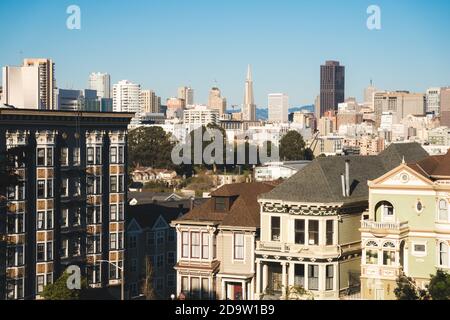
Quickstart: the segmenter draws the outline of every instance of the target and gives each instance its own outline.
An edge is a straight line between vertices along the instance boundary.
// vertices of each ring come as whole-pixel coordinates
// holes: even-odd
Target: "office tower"
[[[320,119],[321,116],[320,109],[321,111],[320,106],[320,95],[318,95],[317,97],[316,95],[314,106],[314,114],[316,119]]]
[[[272,122],[287,123],[288,119],[289,100],[288,95],[281,93],[268,94],[268,121]]]
[[[446,88],[442,88],[441,91],[440,101],[441,115],[441,125],[444,126],[450,127],[450,87]]]
[[[54,98],[54,92],[56,88],[55,71],[55,66],[52,60],[48,59],[25,59],[22,66],[7,66],[3,67],[3,103],[9,105],[15,106],[16,108],[37,109],[54,109],[55,105]]]
[[[397,124],[408,115],[425,115],[426,98],[424,93],[411,93],[407,91],[396,91],[394,92],[376,92],[374,95],[374,109],[376,126],[381,125],[381,115],[387,112],[393,114],[393,123]]]
[[[191,106],[189,105],[194,105],[194,91],[192,88],[188,87],[181,87],[179,88],[178,89],[178,97],[179,99],[183,99],[185,101],[185,105]]]
[[[320,117],[327,111],[332,110],[337,110],[338,104],[344,102],[345,96],[345,67],[340,65],[339,61],[326,61],[325,65],[321,65],[320,70]]]
[[[140,95],[140,106],[141,112],[146,113],[159,113],[160,111],[160,97],[156,96],[155,92],[151,90],[141,90]]]
[[[440,94],[441,88],[428,88],[426,92],[426,113],[433,114],[436,116],[440,116]]]
[[[105,98],[107,99],[111,98],[111,84],[110,75],[106,73],[91,73],[89,77],[89,89],[97,91],[97,95],[101,98]]]
[[[251,70],[251,66],[249,65],[248,67],[247,76],[245,84],[245,91],[243,109],[242,111],[244,120],[253,121],[257,120],[256,119],[256,106],[254,100],[253,83]]]
[[[183,110],[184,110],[186,106],[185,101],[184,99],[177,98],[171,97],[173,98],[168,98],[166,102],[167,108],[166,113],[166,117],[170,119],[175,118],[181,119],[183,116]]]
[[[123,80],[113,86],[113,112],[132,112],[136,114],[136,118],[141,112],[140,107],[140,85],[131,82],[127,80]]]
[[[183,115],[183,122],[185,125],[200,126],[206,126],[209,124],[219,124],[219,111],[217,110],[210,109],[206,106],[199,105],[191,109],[184,110]]]
[[[377,90],[375,86],[373,86],[373,83],[371,79],[370,84],[364,91],[364,106],[369,108],[373,110],[373,101],[374,95]]]
[[[55,92],[56,110],[73,111],[94,111],[98,112],[102,111],[102,101],[110,100],[112,99],[104,99],[98,97],[97,91],[88,89],[81,90],[57,89]]]
[[[221,96],[221,92],[219,88],[215,87],[212,87],[209,93],[208,102],[208,107],[210,108],[218,111],[220,116],[221,116],[226,113],[226,107],[227,103],[226,98]]]
[[[124,238],[127,204],[127,130],[132,114],[98,113],[84,113],[82,117],[78,112],[69,111],[2,109],[0,113],[0,153],[13,156],[7,166],[17,171],[21,183],[7,188],[5,205],[0,206],[0,217],[5,219],[7,223],[0,223],[0,275],[0,284],[4,285],[0,290],[3,294],[0,299],[39,299],[44,286],[56,281],[70,265],[80,266],[82,276],[86,278],[91,288],[104,288],[121,284],[122,275],[120,269],[124,264]],[[2,265],[7,273],[1,273]]]

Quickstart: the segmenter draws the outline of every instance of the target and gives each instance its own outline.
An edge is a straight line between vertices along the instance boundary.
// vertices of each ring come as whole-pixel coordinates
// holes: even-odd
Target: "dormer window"
[[[216,197],[215,200],[215,211],[218,212],[222,212],[226,211],[226,198],[224,197]]]

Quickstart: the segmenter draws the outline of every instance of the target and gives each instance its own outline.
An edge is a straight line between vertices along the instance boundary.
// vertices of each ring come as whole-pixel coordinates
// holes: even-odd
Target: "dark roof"
[[[179,216],[188,212],[190,207],[186,207],[181,204],[178,206],[169,206],[161,204],[140,204],[128,207],[127,218],[127,226],[134,218],[141,228],[152,228],[161,215],[169,225],[171,221],[178,218]],[[175,203],[171,203],[172,205]]]
[[[424,149],[417,143],[407,143],[405,144],[393,144],[377,156],[345,156],[323,157],[316,158],[313,162],[296,174],[270,192],[261,195],[261,199],[290,201],[295,202],[332,203],[351,203],[368,200],[368,188],[367,181],[377,178],[401,164],[403,158],[407,161],[415,161],[423,159],[428,155]],[[345,171],[345,165],[346,159],[350,161],[350,189],[351,193],[350,197],[343,197],[341,176]]]
[[[450,180],[450,149],[446,155],[441,155],[431,156],[424,159],[415,163],[409,164],[407,165],[420,174],[432,180]]]
[[[256,228],[260,226],[260,207],[257,201],[258,195],[268,192],[274,188],[273,184],[258,182],[242,183],[226,185],[211,193],[212,198],[207,201],[202,205],[196,207],[177,221],[184,222],[192,221],[195,222],[211,222],[224,226],[247,227]],[[227,197],[234,200],[228,212],[215,212],[215,197]]]
[[[134,198],[135,199],[140,203],[150,203],[161,202],[165,202],[166,199],[172,195],[173,195],[173,193],[163,192],[155,192],[145,191],[141,192],[129,192],[128,195],[128,199],[130,200]],[[188,197],[185,197],[177,195],[179,198],[179,200],[190,201]],[[174,201],[179,201],[177,200],[171,200]]]

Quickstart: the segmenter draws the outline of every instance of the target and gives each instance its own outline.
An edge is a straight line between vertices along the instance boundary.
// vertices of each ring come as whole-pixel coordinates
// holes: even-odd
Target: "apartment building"
[[[258,201],[261,205],[261,222],[260,239],[256,245],[256,289],[255,297],[262,299],[288,299],[295,295],[291,290],[302,287],[317,299],[337,299],[342,295],[359,290],[359,281],[361,258],[361,239],[359,231],[361,217],[368,207],[368,187],[365,182],[381,175],[400,164],[402,159],[423,159],[427,154],[419,145],[413,144],[392,145],[378,156],[350,156],[317,158],[309,165],[288,180],[269,192],[260,196]]]
[[[257,238],[260,222],[259,215],[260,211],[256,196],[274,189],[272,184],[254,182],[256,183],[243,183],[226,185],[211,193],[211,198],[171,224],[177,231],[177,263],[175,268],[177,272],[177,295],[182,294],[190,299],[206,299],[239,300],[254,299],[255,281],[255,242]]]
[[[405,161],[394,169],[383,175],[369,182],[369,208],[367,218],[361,221],[362,254],[361,274],[362,290],[362,298],[381,300],[396,299],[394,292],[397,277],[403,273],[408,277],[412,277],[420,288],[424,288],[428,283],[431,274],[435,274],[437,269],[450,270],[449,250],[450,242],[450,151],[445,155],[431,156],[417,162]]]
[[[6,206],[1,207],[0,216],[6,217],[4,227],[0,229],[0,237],[6,241],[0,242],[0,252],[4,255],[0,260],[0,269],[6,270],[0,281],[4,285],[2,299],[38,299],[45,286],[57,280],[68,266],[76,264],[87,278],[90,287],[97,288],[119,285],[123,281],[121,272],[124,256],[124,228],[127,176],[127,163],[126,142],[127,126],[133,114],[123,113],[85,113],[61,111],[12,109],[0,109],[0,153],[16,156],[14,167],[20,178],[20,184],[8,187],[6,191]]]

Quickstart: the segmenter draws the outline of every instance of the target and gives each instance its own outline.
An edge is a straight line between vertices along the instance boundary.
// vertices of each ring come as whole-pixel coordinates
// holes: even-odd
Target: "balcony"
[[[373,233],[399,233],[404,230],[408,229],[408,222],[381,222],[370,220],[362,220],[361,223],[361,231],[369,231]]]

